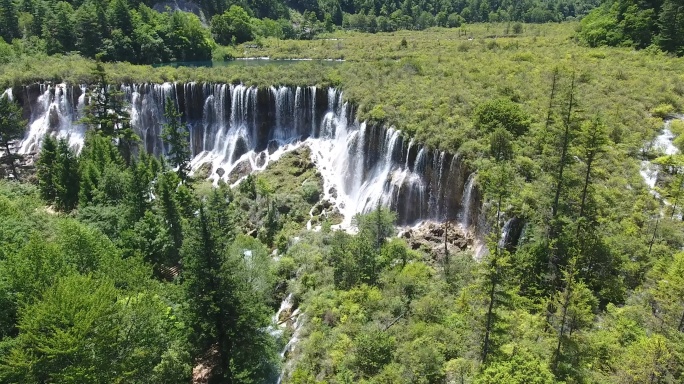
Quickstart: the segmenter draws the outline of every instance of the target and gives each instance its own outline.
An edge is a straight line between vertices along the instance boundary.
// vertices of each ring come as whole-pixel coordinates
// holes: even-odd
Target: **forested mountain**
[[[670,0],[645,2],[633,1],[609,1],[589,14],[582,22],[580,37],[591,46],[607,45],[612,46],[631,46],[637,48],[646,48],[650,46],[654,46],[666,52],[670,52],[680,56],[684,53],[684,24],[681,19],[681,14],[684,10],[684,5],[677,1]]]

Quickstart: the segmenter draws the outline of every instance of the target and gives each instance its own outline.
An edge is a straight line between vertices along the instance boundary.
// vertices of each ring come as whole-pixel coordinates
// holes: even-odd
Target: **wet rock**
[[[248,145],[246,142],[244,138],[240,137],[235,141],[235,146],[232,157],[232,161],[230,162],[234,162],[236,161],[242,156],[249,151]]]
[[[326,210],[330,208],[332,205],[332,204],[329,200],[325,200],[321,202],[321,204]]]
[[[60,123],[59,112],[56,106],[52,106],[50,109],[48,116],[49,128],[49,132],[54,132],[58,131]]]
[[[209,163],[204,163],[198,168],[194,172],[194,178],[199,180],[203,180],[208,178],[211,172],[212,165]]]
[[[328,192],[333,199],[337,199],[338,195],[337,189],[335,187],[331,187]]]
[[[220,177],[218,178],[222,178],[225,173],[225,170],[223,168],[219,167],[218,169],[217,167],[216,174]]]
[[[250,174],[253,170],[251,165],[249,161],[245,159],[237,164],[235,166],[228,175],[228,184],[232,184],[241,178]]]
[[[270,140],[267,147],[268,154],[271,155],[279,148],[279,144],[274,140]]]
[[[265,152],[261,152],[258,156],[256,160],[256,166],[260,168],[264,166],[265,165],[267,160],[267,156]]]

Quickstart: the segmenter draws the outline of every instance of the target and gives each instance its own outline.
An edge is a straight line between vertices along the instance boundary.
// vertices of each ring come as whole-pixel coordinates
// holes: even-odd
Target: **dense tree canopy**
[[[679,16],[684,10],[684,6],[675,0],[658,1],[649,2],[619,1],[609,1],[593,11],[583,20],[580,36],[590,46],[608,45],[613,46],[632,46],[636,48],[644,48],[654,45],[664,51],[673,53],[679,56],[684,55],[684,24]]]

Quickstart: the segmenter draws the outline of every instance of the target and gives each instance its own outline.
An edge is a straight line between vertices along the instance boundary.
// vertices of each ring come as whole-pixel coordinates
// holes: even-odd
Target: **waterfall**
[[[464,188],[463,198],[461,204],[461,218],[460,223],[464,228],[468,228],[471,224],[471,210],[473,190],[475,183],[476,175],[475,173],[471,173],[468,178]]]
[[[477,199],[472,193],[475,175],[470,176],[464,186],[461,166],[458,158],[444,152],[434,151],[412,140],[406,141],[399,130],[393,127],[372,126],[355,120],[353,107],[344,100],[343,93],[335,88],[323,90],[312,87],[250,87],[240,84],[188,83],[165,83],[161,84],[133,84],[119,86],[129,110],[132,126],[142,139],[142,149],[160,156],[169,150],[161,139],[165,103],[169,100],[177,107],[190,134],[189,140],[192,157],[191,166],[193,172],[206,165],[214,182],[220,179],[234,183],[251,172],[260,170],[287,152],[303,146],[310,147],[312,159],[324,180],[324,197],[337,207],[344,217],[343,227],[350,225],[354,214],[371,210],[379,203],[396,211],[399,225],[410,224],[425,220],[442,220],[460,217],[463,225],[471,225],[470,212]],[[68,137],[72,146],[79,150],[83,142],[85,127],[78,123],[88,102],[88,89],[84,86],[36,84],[8,89],[4,93],[20,102],[30,123],[20,147],[20,153],[33,153],[39,149],[42,137],[47,133],[60,137]]]
[[[526,221],[520,218],[514,216],[507,220],[502,230],[501,237],[497,245],[499,249],[505,249],[513,253],[518,246],[520,241],[523,237],[523,233],[527,225]]]
[[[0,94],[0,97],[8,97],[9,100],[12,101],[14,100],[13,92],[12,88],[9,88],[4,91],[3,92],[1,96]]]
[[[497,245],[499,249],[504,249],[510,242],[509,235],[511,231],[511,227],[513,222],[513,219],[508,219],[510,220],[507,220],[503,228],[502,229],[501,236]]]
[[[666,155],[674,155],[680,152],[679,150],[673,143],[675,136],[670,127],[672,120],[667,120],[664,124],[661,132],[648,146],[643,149],[644,153],[650,149]],[[648,160],[641,160],[640,173],[645,182],[648,187],[651,194],[661,201],[662,197],[656,190],[656,185],[659,177],[658,173],[659,167]]]
[[[27,133],[19,148],[19,153],[24,154],[37,152],[44,136],[49,133],[61,138],[67,138],[72,147],[80,150],[84,137],[85,129],[78,121],[79,115],[77,108],[83,108],[81,96],[82,96],[81,88],[75,88],[65,84],[49,85],[40,84],[38,89],[37,96],[28,109],[30,115]],[[14,100],[17,96],[13,90],[7,90],[6,94],[11,95]],[[74,90],[78,90],[79,97],[74,100]]]

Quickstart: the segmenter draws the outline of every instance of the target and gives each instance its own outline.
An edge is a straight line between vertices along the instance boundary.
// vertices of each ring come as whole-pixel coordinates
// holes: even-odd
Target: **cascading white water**
[[[14,101],[13,91],[12,88],[7,88],[0,96],[1,97],[7,97],[10,101]]]
[[[471,223],[470,213],[470,208],[472,204],[472,194],[475,183],[476,175],[475,173],[471,173],[469,176],[465,185],[464,192],[461,205],[462,207],[460,223],[464,228],[468,228]]]
[[[507,220],[503,228],[502,229],[500,238],[497,246],[498,246],[499,249],[502,249],[507,245],[508,239],[509,234],[511,230],[511,226],[513,225],[514,219],[512,218],[508,220]]]
[[[679,150],[673,143],[675,136],[670,127],[672,120],[667,120],[664,124],[663,129],[659,135],[654,139],[650,146],[650,149],[664,155],[674,155],[680,152]],[[658,167],[649,160],[642,160],[640,170],[640,174],[649,188],[650,193],[660,200],[660,195],[655,189],[658,178]]]
[[[429,219],[440,220],[456,218],[459,209],[471,206],[472,177],[465,187],[459,176],[450,177],[458,171],[458,159],[443,152],[432,151],[412,140],[406,142],[399,130],[368,125],[354,121],[352,109],[338,89],[330,88],[323,94],[315,87],[274,87],[264,90],[243,85],[184,83],[122,85],[121,89],[129,106],[132,126],[141,137],[144,149],[157,155],[168,151],[161,138],[165,104],[169,99],[178,108],[188,129],[192,156],[191,169],[196,171],[205,164],[210,164],[210,179],[234,182],[249,173],[261,169],[287,152],[302,146],[310,147],[313,160],[324,180],[324,198],[330,200],[345,218],[342,227],[348,227],[355,213],[371,210],[379,203],[397,210],[400,225]],[[36,152],[44,135],[49,132],[60,137],[69,137],[73,146],[79,149],[84,138],[84,127],[78,124],[87,100],[86,88],[59,84],[27,86],[20,97],[26,111],[30,111],[29,128],[19,151],[23,153]],[[473,225],[465,211],[462,216],[464,225]]]
[[[79,151],[84,138],[85,128],[77,122],[79,117],[78,108],[83,109],[82,98],[78,98],[76,107],[73,103],[73,87],[62,84],[55,85],[40,85],[40,93],[30,109],[29,127],[26,135],[19,148],[19,153],[24,154],[33,153],[39,150],[41,141],[45,134],[50,133],[60,138],[68,138],[70,145]],[[5,93],[14,96],[11,90]]]

